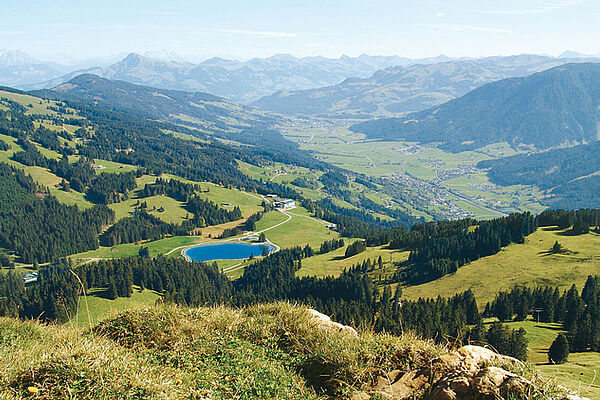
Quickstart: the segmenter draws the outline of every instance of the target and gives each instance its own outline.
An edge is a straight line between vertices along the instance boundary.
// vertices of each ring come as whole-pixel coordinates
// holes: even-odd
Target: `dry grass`
[[[110,316],[88,331],[67,326],[43,326],[33,322],[0,319],[0,399],[40,398],[45,399],[147,399],[319,399],[346,398],[357,390],[369,389],[379,376],[394,370],[406,371],[428,366],[448,349],[410,335],[396,336],[364,332],[357,336],[321,328],[310,316],[306,309],[285,303],[273,303],[238,309],[223,307],[186,308],[173,306],[162,306],[126,311]]]

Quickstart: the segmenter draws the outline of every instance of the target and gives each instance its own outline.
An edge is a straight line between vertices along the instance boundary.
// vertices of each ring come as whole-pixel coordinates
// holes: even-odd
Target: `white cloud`
[[[457,32],[476,32],[499,33],[510,33],[510,31],[502,29],[489,28],[469,25],[455,24],[426,24],[425,26],[429,28],[447,30]]]
[[[445,15],[445,13],[443,12],[437,12],[435,15],[438,17],[444,17]]]
[[[547,4],[541,5],[537,7],[528,9],[512,10],[471,10],[471,12],[477,13],[499,15],[523,15],[545,13],[551,12],[559,10],[566,8],[580,5],[588,2],[588,0],[562,0],[560,1],[547,2]]]
[[[300,35],[296,33],[285,32],[271,31],[257,31],[249,30],[227,29],[222,29],[221,32],[225,33],[263,38],[280,38],[289,37],[287,38],[295,37],[299,37]]]

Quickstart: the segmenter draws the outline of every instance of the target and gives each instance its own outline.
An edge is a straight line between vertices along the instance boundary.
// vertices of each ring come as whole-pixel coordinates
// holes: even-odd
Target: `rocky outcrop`
[[[309,309],[308,311],[310,315],[311,315],[313,319],[321,328],[334,330],[335,331],[345,332],[357,336],[357,331],[353,328],[349,326],[344,325],[334,321],[332,321],[330,317],[317,311],[313,309]]]
[[[443,355],[433,361],[428,367],[406,372],[395,370],[381,376],[369,391],[358,393],[353,396],[351,400],[367,400],[373,396],[381,398],[404,400],[412,399],[416,397],[428,400],[495,400],[511,398],[528,398],[529,393],[542,393],[532,382],[522,376],[509,371],[504,368],[515,369],[524,366],[522,362],[516,359],[498,354],[487,348],[469,345],[461,348],[454,352]],[[573,398],[566,395],[565,400]]]

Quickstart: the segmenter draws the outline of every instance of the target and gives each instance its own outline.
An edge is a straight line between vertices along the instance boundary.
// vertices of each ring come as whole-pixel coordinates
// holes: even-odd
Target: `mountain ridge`
[[[571,62],[590,62],[590,59],[572,59],[530,55],[448,61],[434,64],[415,64],[408,66],[394,66],[374,72],[369,78],[348,78],[338,84],[326,87],[296,91],[279,91],[256,101],[251,104],[263,110],[285,114],[324,117],[361,118],[395,116],[426,109],[459,97],[484,84],[501,79],[527,75]]]
[[[490,144],[505,141],[515,147],[526,145],[542,149],[564,145],[572,145],[598,141],[598,124],[600,120],[600,112],[597,107],[600,103],[600,63],[574,63],[557,67],[525,77],[505,79],[487,84],[472,91],[461,97],[424,111],[413,113],[401,118],[386,118],[369,121],[353,125],[350,130],[366,134],[369,138],[417,141],[423,143],[442,142],[442,147],[455,151],[474,149]]]
[[[279,89],[297,89],[321,86],[336,83],[350,76],[367,76],[381,68],[409,61],[396,56],[377,56],[341,57],[337,59],[314,57],[297,58],[290,55],[277,55],[267,58],[255,58],[244,62],[216,57],[197,63],[182,61],[169,61],[153,59],[136,53],[129,53],[125,58],[105,68],[96,67],[75,71],[59,77],[27,86],[25,89],[42,89],[57,86],[83,73],[94,73],[106,78],[124,80],[128,82],[167,89],[207,92],[239,102],[250,102]]]

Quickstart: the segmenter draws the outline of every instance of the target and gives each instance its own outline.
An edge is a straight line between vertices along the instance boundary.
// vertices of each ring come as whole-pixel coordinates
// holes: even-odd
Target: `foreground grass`
[[[405,297],[412,299],[423,297],[448,297],[471,288],[474,293],[481,308],[493,300],[499,291],[511,290],[516,284],[532,287],[548,285],[568,289],[574,282],[581,291],[588,275],[600,274],[600,252],[600,236],[593,233],[576,236],[569,236],[562,231],[543,228],[527,237],[524,244],[511,244],[497,254],[483,258],[462,267],[455,273],[425,284],[407,287],[403,291]],[[574,253],[556,255],[546,253],[556,240]]]
[[[123,312],[99,323],[91,330],[54,326],[43,326],[36,323],[0,318],[0,335],[4,345],[0,354],[0,398],[17,399],[33,397],[47,399],[77,398],[82,399],[134,399],[151,398],[174,399],[308,399],[345,398],[356,389],[371,385],[383,372],[397,369],[404,371],[425,365],[446,350],[409,335],[401,337],[365,333],[358,337],[320,328],[304,308],[278,303],[237,310],[221,307],[190,309],[165,306]]]

